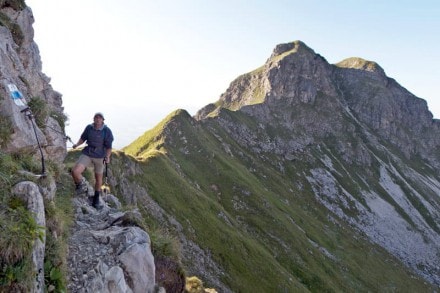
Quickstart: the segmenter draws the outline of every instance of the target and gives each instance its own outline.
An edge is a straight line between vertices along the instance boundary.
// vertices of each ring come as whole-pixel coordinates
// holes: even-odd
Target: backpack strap
[[[90,133],[90,132],[93,128],[93,124],[89,124],[88,126],[87,124],[87,137],[89,137]]]
[[[104,140],[105,140],[107,132],[107,126],[104,124],[102,131],[102,136]],[[93,124],[89,124],[87,127],[87,135],[89,136],[90,131],[93,129]]]
[[[104,123],[104,126],[102,130],[102,135],[104,142],[107,134],[107,127]]]

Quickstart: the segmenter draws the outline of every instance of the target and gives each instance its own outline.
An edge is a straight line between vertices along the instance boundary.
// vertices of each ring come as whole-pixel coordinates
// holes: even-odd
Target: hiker
[[[104,123],[104,116],[100,111],[94,115],[93,122],[86,127],[77,143],[72,146],[74,149],[86,142],[87,142],[87,146],[82,151],[80,156],[72,170],[72,175],[74,182],[76,185],[76,194],[87,193],[87,185],[82,174],[88,166],[93,165],[95,176],[95,190],[92,205],[94,208],[98,209],[102,208],[99,201],[103,179],[104,164],[110,163],[110,159],[112,147],[113,137],[111,130]]]

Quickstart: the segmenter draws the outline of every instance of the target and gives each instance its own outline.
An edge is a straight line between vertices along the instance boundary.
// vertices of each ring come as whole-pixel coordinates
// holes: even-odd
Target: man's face
[[[104,121],[104,119],[100,116],[98,115],[94,117],[94,124],[99,127],[100,126],[102,126]]]

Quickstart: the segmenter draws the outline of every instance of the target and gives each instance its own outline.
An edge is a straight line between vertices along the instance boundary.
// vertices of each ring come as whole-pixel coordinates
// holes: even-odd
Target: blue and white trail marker
[[[42,168],[41,175],[37,175],[40,177],[45,177],[46,175],[44,156],[38,137],[36,130],[36,127],[34,121],[34,117],[31,110],[28,106],[26,101],[24,97],[15,84],[9,83],[8,82],[7,87],[10,93],[10,95],[16,105],[20,107],[25,107],[20,112],[24,113],[29,119],[31,122],[34,132],[38,147],[40,152],[41,158]]]
[[[24,107],[28,106],[27,105],[27,103],[24,97],[20,91],[18,89],[15,84],[7,84],[11,97],[17,106]]]

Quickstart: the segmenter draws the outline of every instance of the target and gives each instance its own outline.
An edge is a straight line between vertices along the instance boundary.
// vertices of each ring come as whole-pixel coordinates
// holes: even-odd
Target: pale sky
[[[128,144],[158,123],[169,113],[179,108],[186,109],[191,115],[204,106],[217,100],[235,78],[263,65],[277,44],[301,40],[332,64],[350,57],[358,57],[377,62],[387,74],[418,97],[425,99],[435,118],[440,118],[440,1],[430,0],[336,0],[332,1],[302,0],[252,0],[123,0],[25,0],[34,12],[35,40],[40,50],[44,73],[50,77],[53,88],[62,94],[64,109],[70,120],[65,132],[76,142],[85,126],[92,121],[93,113],[100,111],[104,113],[108,125],[113,131],[115,138],[114,147],[118,149]]]

